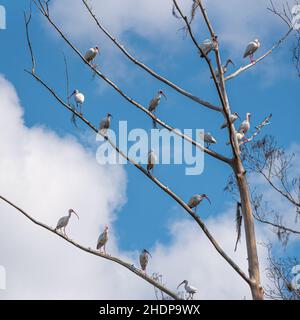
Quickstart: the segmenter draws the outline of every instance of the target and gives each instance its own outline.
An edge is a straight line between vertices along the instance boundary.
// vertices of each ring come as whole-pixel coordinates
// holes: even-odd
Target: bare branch
[[[256,64],[264,59],[279,47],[289,35],[292,32],[293,28],[289,28],[288,32],[278,41],[273,45],[271,49],[267,51],[267,52],[260,57],[255,60],[254,62],[240,68],[225,78],[225,81],[232,79],[239,75],[241,73],[255,66]]]
[[[211,75],[217,90],[222,106],[224,106],[225,103],[223,97],[217,78],[211,62],[207,55],[202,49],[200,45],[198,43],[195,37],[191,28],[190,21],[189,23],[188,19],[183,13],[176,0],[173,0],[174,5],[176,9],[179,13],[182,18],[185,22],[188,32],[191,38],[197,49],[205,59],[209,67]],[[199,5],[196,0],[193,4],[194,11]]]
[[[154,77],[172,88],[183,95],[200,104],[212,110],[221,112],[221,108],[203,100],[193,95],[172,82],[164,77],[160,75],[153,70],[149,67],[137,59],[131,54],[127,51],[123,45],[119,43],[117,39],[110,34],[103,26],[100,22],[99,17],[98,19],[92,10],[88,5],[86,0],[82,0],[83,4],[84,4],[88,11],[95,21],[97,25],[103,32],[132,62],[140,67]]]
[[[24,18],[26,34],[27,41],[28,47],[30,51],[31,60],[32,64],[32,68],[31,69],[34,74],[35,70],[35,59],[33,53],[32,45],[30,40],[29,31],[29,26],[32,16],[31,8],[30,7],[30,12],[28,18],[27,17],[25,11],[24,14]]]
[[[176,300],[180,300],[180,297],[175,293],[167,288],[161,283],[155,280],[147,275],[142,271],[136,268],[130,263],[124,261],[119,258],[111,256],[107,254],[102,253],[92,249],[90,247],[86,247],[58,232],[53,228],[37,220],[27,213],[22,209],[1,195],[0,194],[0,198],[8,204],[13,207],[21,213],[32,222],[37,225],[47,230],[60,237],[66,241],[79,249],[84,251],[88,253],[102,258],[108,260],[112,261],[124,267],[132,272],[152,285],[165,293],[171,297]]]
[[[231,266],[246,282],[250,284],[251,280],[247,276],[237,265],[224,251],[220,246],[206,227],[204,223],[200,217],[196,215],[192,209],[178,196],[166,186],[155,177],[150,174],[147,170],[130,158],[115,145],[111,140],[100,133],[96,127],[95,127],[86,119],[75,110],[74,110],[68,105],[56,94],[54,90],[49,87],[44,81],[40,79],[37,75],[27,71],[30,74],[49,91],[56,100],[64,107],[74,114],[87,125],[95,132],[103,136],[112,147],[114,149],[125,159],[151,180],[161,189],[177,202],[196,222],[203,231],[209,240],[218,252]]]
[[[90,69],[108,84],[126,100],[149,116],[153,120],[171,132],[172,132],[191,143],[202,151],[217,159],[229,164],[231,163],[231,159],[228,158],[209,149],[198,143],[188,136],[182,133],[159,119],[152,113],[146,108],[137,102],[122,91],[117,85],[98,70],[92,65],[87,62],[82,54],[70,41],[56,25],[52,20],[48,14],[43,16],[45,16],[49,22],[54,28],[58,33],[73,50]]]
[[[240,145],[242,145],[246,143],[251,142],[256,136],[260,134],[260,133],[263,128],[264,127],[270,123],[270,120],[272,116],[272,114],[271,114],[265,118],[260,124],[255,127],[257,129],[253,134],[252,136],[240,142]]]

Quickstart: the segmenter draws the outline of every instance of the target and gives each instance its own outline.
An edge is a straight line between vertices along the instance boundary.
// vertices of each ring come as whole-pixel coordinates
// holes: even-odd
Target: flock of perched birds
[[[79,219],[78,214],[72,209],[68,209],[68,215],[63,217],[58,220],[55,230],[56,232],[61,231],[63,236],[67,237],[66,228],[73,213]],[[96,249],[102,253],[107,254],[105,248],[109,238],[108,233],[108,226],[105,226],[104,230],[100,235],[97,242]],[[250,113],[246,113],[246,118],[240,125],[236,135],[238,141],[241,141],[250,128]],[[260,46],[260,40],[256,39],[248,44],[243,57],[245,58],[249,56],[251,63],[255,63],[253,56],[256,51]],[[187,205],[190,209],[194,209],[196,214],[197,206],[206,198],[211,204],[210,200],[206,194],[196,194],[189,199]],[[155,97],[149,102],[148,111],[154,114],[163,96],[167,99],[165,93],[161,90],[159,90]],[[150,253],[145,248],[140,252],[139,260],[142,272],[146,274],[146,270],[149,260],[149,256],[152,257]],[[82,105],[85,100],[84,94],[75,89],[69,98],[73,96],[76,104],[76,108],[82,115]],[[107,131],[110,127],[112,115],[108,112],[106,117],[100,121],[99,130],[101,134],[106,135]],[[154,167],[157,160],[156,153],[151,149],[148,154],[148,159],[147,170],[149,174],[153,173]],[[87,63],[91,64],[101,50],[96,46],[87,51],[84,57]],[[202,51],[207,55],[216,48],[213,41],[209,39],[205,39],[201,45]],[[188,299],[193,299],[193,295],[197,292],[197,289],[189,284],[187,280],[184,280],[177,288],[184,284],[185,291],[188,293]],[[208,148],[212,144],[217,143],[216,139],[209,133],[201,133],[200,136]],[[230,115],[229,120],[231,124],[241,117],[235,112]],[[228,65],[230,64],[234,65],[232,61],[228,59],[223,67],[223,73],[227,73]],[[222,129],[228,127],[228,123],[226,119],[219,129]],[[216,77],[219,78],[219,73],[216,69]],[[156,127],[156,123],[153,119],[153,126]]]

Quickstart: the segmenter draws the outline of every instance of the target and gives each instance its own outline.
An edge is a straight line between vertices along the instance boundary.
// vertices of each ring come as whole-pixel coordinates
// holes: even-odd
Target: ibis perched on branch
[[[232,113],[229,117],[230,123],[234,123],[238,118],[240,118],[237,112]],[[221,125],[220,129],[224,129],[224,128],[228,127],[228,123],[226,119],[225,119],[224,123]]]
[[[258,39],[254,39],[256,40],[250,42],[247,47],[244,54],[243,58],[250,57],[250,62],[253,63],[256,61],[253,58],[254,53],[259,49],[261,45],[259,40]]]
[[[111,120],[112,116],[110,113],[107,113],[107,116],[100,121],[99,132],[104,135],[106,135],[107,131],[110,127]]]
[[[200,132],[199,135],[202,140],[203,140],[206,145],[207,148],[209,148],[211,144],[216,144],[217,142],[217,140],[213,137],[211,133],[206,133]]]
[[[243,139],[245,136],[246,135],[242,132],[236,132],[235,134],[238,142],[240,145],[240,143]],[[227,144],[228,146],[230,143],[230,141],[228,141]]]
[[[86,52],[86,53],[84,57],[87,62],[90,63],[95,59],[99,52],[100,51],[98,46],[91,48]]]
[[[68,215],[63,217],[59,219],[57,225],[55,229],[55,231],[61,230],[62,229],[64,235],[67,236],[66,233],[65,229],[69,222],[70,218],[72,214],[76,215],[79,220],[79,217],[77,213],[72,209],[69,209],[68,212],[69,213]]]
[[[251,114],[249,113],[246,114],[246,119],[243,121],[239,127],[238,132],[246,134],[250,128],[250,120]]]
[[[139,258],[142,271],[144,271],[146,274],[146,268],[148,264],[149,259],[149,255],[152,258],[151,254],[145,249],[144,248],[140,254]]]
[[[83,104],[85,100],[85,96],[76,89],[75,89],[69,98],[71,98],[73,95],[76,103],[76,110],[78,110],[78,104],[80,107],[80,114],[82,114],[82,104]]]
[[[151,113],[155,113],[157,107],[161,100],[161,98],[163,95],[166,100],[167,98],[163,91],[161,90],[159,90],[156,96],[149,102],[148,109]],[[156,128],[156,123],[154,119],[153,122],[153,127]]]
[[[101,254],[102,250],[102,246],[104,250],[105,255],[106,254],[106,250],[105,247],[108,240],[108,226],[106,225],[104,229],[103,233],[101,233],[98,239],[96,248],[100,251]]]
[[[177,290],[183,283],[184,285],[185,290],[188,294],[188,296],[187,300],[193,300],[193,297],[196,292],[197,292],[197,288],[194,287],[190,285],[189,284],[187,280],[184,280],[183,282],[178,285]]]
[[[206,56],[207,55],[213,50],[215,50],[215,46],[214,42],[210,39],[205,39],[200,46],[201,50],[202,48],[203,54],[204,52]],[[201,58],[204,58],[204,54],[203,55],[200,51],[200,54]]]
[[[152,175],[153,173],[154,167],[157,161],[157,157],[154,151],[155,150],[150,150],[148,154],[148,160],[147,167],[147,171],[150,173],[152,169]]]
[[[197,194],[193,196],[192,196],[188,202],[188,207],[192,209],[195,208],[195,214],[197,209],[197,208],[200,203],[201,203],[203,199],[207,199],[211,205],[211,202],[207,195],[205,194],[200,194],[202,195]]]

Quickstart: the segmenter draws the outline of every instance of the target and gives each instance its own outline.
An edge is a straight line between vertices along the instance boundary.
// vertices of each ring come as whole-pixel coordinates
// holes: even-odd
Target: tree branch
[[[88,5],[86,0],[82,0],[83,4],[84,4],[88,11],[95,21],[100,30],[102,30],[105,35],[124,53],[127,58],[150,74],[157,79],[162,82],[169,86],[181,94],[202,105],[212,110],[221,112],[222,109],[220,107],[212,105],[212,104],[201,99],[188,92],[172,82],[164,77],[160,75],[153,70],[149,67],[137,59],[131,54],[127,51],[123,45],[119,43],[117,39],[110,34],[103,26],[100,22],[99,17],[98,19],[92,10]]]
[[[120,265],[129,270],[152,285],[165,293],[171,297],[176,300],[180,300],[180,297],[175,293],[164,286],[159,282],[151,278],[146,274],[142,271],[136,268],[130,263],[124,261],[119,258],[111,256],[107,254],[101,253],[88,247],[86,247],[56,231],[52,228],[44,223],[40,222],[27,213],[22,209],[1,195],[0,194],[0,199],[1,199],[21,213],[32,222],[37,225],[53,233],[79,249],[88,253],[99,257],[116,263]]]
[[[59,34],[88,67],[107,83],[116,91],[126,100],[133,105],[142,111],[159,124],[163,127],[184,139],[191,143],[202,151],[213,157],[226,163],[231,165],[231,159],[228,158],[209,149],[198,143],[188,136],[182,133],[171,126],[167,124],[158,118],[146,108],[137,102],[122,91],[117,85],[98,70],[93,66],[86,61],[81,53],[70,41],[51,19],[48,13],[42,15],[44,15],[49,22]]]
[[[195,214],[193,210],[189,208],[187,204],[178,196],[165,185],[155,177],[150,174],[147,170],[130,158],[115,145],[111,140],[100,133],[96,127],[95,127],[86,119],[75,110],[74,110],[68,105],[44,82],[37,75],[30,72],[31,71],[25,71],[30,74],[49,91],[56,100],[64,107],[74,114],[87,125],[95,132],[103,136],[110,145],[125,159],[151,180],[161,189],[177,202],[180,206],[184,208],[187,213],[195,220],[198,225],[203,231],[209,240],[218,252],[231,266],[247,283],[251,282],[247,276],[238,266],[224,251],[220,246],[206,227],[204,223],[200,217]]]
[[[272,114],[271,114],[263,120],[260,124],[255,127],[258,130],[254,132],[252,136],[240,142],[240,145],[242,145],[246,143],[250,142],[258,135],[259,135],[264,126],[268,125],[271,122],[269,122],[272,116]]]
[[[240,68],[225,78],[225,81],[232,79],[239,75],[241,73],[255,66],[256,64],[264,59],[273,52],[276,48],[280,46],[289,35],[293,29],[291,26],[290,28],[286,34],[272,46],[273,47],[260,57],[255,60],[254,62]]]

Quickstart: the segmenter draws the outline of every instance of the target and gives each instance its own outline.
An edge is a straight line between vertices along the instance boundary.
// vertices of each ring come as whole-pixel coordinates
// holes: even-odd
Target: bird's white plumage
[[[111,119],[111,115],[110,114],[106,114],[108,115],[103,119],[100,122],[99,129],[102,134],[106,134],[108,129],[110,128]]]
[[[238,132],[246,134],[250,128],[250,118],[251,114],[249,113],[246,114],[246,119],[243,121],[239,127]]]
[[[190,198],[188,202],[188,206],[191,208],[193,208],[199,205],[200,203],[203,199],[203,197],[201,195],[197,194],[195,195],[194,195]]]
[[[206,133],[200,132],[199,135],[202,140],[206,143],[209,144],[213,144],[217,143],[217,140],[213,137],[211,133],[207,132],[209,133]]]
[[[245,52],[244,53],[243,58],[245,58],[249,56],[252,56],[257,50],[261,45],[259,40],[258,39],[254,39],[256,40],[250,42],[246,48]]]
[[[140,254],[139,258],[140,262],[141,268],[143,271],[146,271],[146,268],[148,264],[149,259],[149,255],[148,251],[144,249]]]
[[[104,231],[100,235],[97,242],[97,246],[96,248],[100,250],[101,250],[102,247],[106,248],[105,247],[105,246],[108,240],[108,227],[105,227]],[[104,250],[105,252],[105,249]]]
[[[150,150],[148,154],[148,158],[147,169],[149,171],[153,169],[157,161],[157,157],[154,151],[155,150]]]
[[[188,299],[187,297],[188,301],[190,298],[192,301],[194,294],[199,290],[195,287],[188,284],[190,283],[186,280],[185,280],[176,288],[178,289],[183,283],[184,285],[185,290],[188,294]]]
[[[239,116],[237,112],[233,113],[232,113],[229,118],[230,122],[230,123],[234,123],[238,118]],[[220,128],[223,129],[227,127],[228,125],[226,118],[223,124],[222,124]]]
[[[92,47],[94,48],[90,48],[86,53],[84,57],[87,62],[89,62],[93,61],[99,52],[99,48],[97,47]]]
[[[215,46],[211,39],[205,39],[200,46],[203,52],[207,55],[213,50],[215,49]],[[203,57],[205,56],[201,54],[201,57]]]

